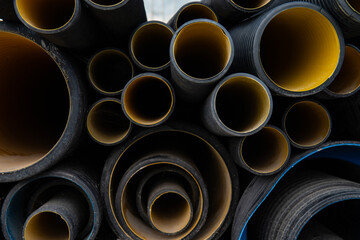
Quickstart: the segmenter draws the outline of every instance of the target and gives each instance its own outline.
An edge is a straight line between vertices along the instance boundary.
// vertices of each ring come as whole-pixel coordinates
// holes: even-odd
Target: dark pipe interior
[[[360,1],[356,0],[346,0],[351,7],[359,14],[360,14]]]
[[[176,29],[183,25],[185,23],[191,20],[201,18],[209,19],[215,21],[217,21],[217,17],[215,13],[208,7],[204,5],[200,4],[193,3],[185,7],[179,14],[177,18],[176,25]]]

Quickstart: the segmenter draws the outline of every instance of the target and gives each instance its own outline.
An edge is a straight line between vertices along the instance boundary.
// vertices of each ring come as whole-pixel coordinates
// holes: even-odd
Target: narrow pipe
[[[81,123],[84,117],[84,97],[79,73],[75,64],[65,57],[59,49],[25,27],[0,21],[0,87],[0,113],[2,117],[0,121],[1,132],[0,137],[0,182],[14,181],[19,180],[35,175],[53,165],[73,150],[82,130]]]
[[[46,0],[26,1],[28,0],[14,0],[16,14],[23,24],[30,29],[42,35],[43,37],[56,44],[63,47],[81,50],[88,49],[99,42],[99,30],[96,24],[83,7],[82,1],[78,0],[59,0],[50,2]]]
[[[225,28],[218,23],[214,21],[206,19],[197,19],[188,22],[181,26],[175,33],[172,39],[170,47],[171,75],[178,96],[189,102],[203,100],[209,93],[214,86],[226,73],[230,67],[233,59],[233,43],[230,35]]]
[[[329,136],[331,131],[332,125],[330,115],[328,111],[324,106],[317,102],[305,100],[301,100],[292,105],[285,111],[282,124],[284,130],[290,140],[291,144],[295,147],[303,149],[307,149],[316,147],[325,142]]]
[[[172,114],[175,104],[175,93],[170,83],[163,77],[157,74],[149,73],[145,73],[136,76],[127,83],[122,94],[121,101],[123,110],[127,118],[132,122],[137,125],[145,127],[152,127],[164,123]]]
[[[123,141],[128,137],[131,132],[132,126],[131,122],[127,119],[123,112],[120,100],[113,98],[104,98],[95,103],[91,108],[88,114],[87,119],[86,125],[90,136],[97,142],[104,145],[113,145],[118,144]]]
[[[233,139],[230,144],[230,152],[232,155],[235,162],[241,167],[254,174],[263,176],[266,175],[271,175],[277,173],[285,166],[289,159],[291,150],[290,143],[284,132],[282,132],[278,127],[268,125],[258,132],[253,135],[238,139]]]
[[[215,13],[210,7],[205,4],[198,2],[191,2],[182,6],[173,16],[168,22],[168,23],[175,31],[179,28],[185,23],[191,20],[202,18],[205,19],[209,19],[218,22],[218,19]]]
[[[13,0],[0,0],[0,19],[6,20],[9,21],[18,21],[18,19],[15,12],[14,7]]]
[[[123,52],[117,49],[106,49],[100,51],[93,55],[88,64],[88,77],[91,83],[95,90],[102,94],[109,96],[119,95],[126,84],[134,75],[134,68],[132,63],[128,56]]]
[[[256,77],[249,74],[240,73],[236,74],[232,74],[221,81],[214,89],[206,100],[203,107],[202,119],[205,127],[216,135],[225,136],[235,136],[237,137],[250,135],[258,132],[261,128],[267,124],[272,114],[272,108],[273,106],[271,94],[269,90],[263,82]]]
[[[169,180],[159,182],[154,184],[148,195],[148,202],[147,206],[148,214],[149,221],[152,227],[165,234],[171,235],[175,235],[185,231],[192,221],[193,215],[193,207],[190,199],[186,191],[183,186],[179,183],[175,181]]]
[[[251,19],[232,28],[230,32],[234,40],[236,54],[234,59],[233,68],[234,71],[245,71],[257,76],[272,90],[277,94],[294,97],[305,96],[317,93],[326,88],[334,79],[340,70],[344,57],[345,49],[343,36],[340,29],[334,19],[320,7],[313,4],[302,2],[285,3],[274,8],[259,16]]]

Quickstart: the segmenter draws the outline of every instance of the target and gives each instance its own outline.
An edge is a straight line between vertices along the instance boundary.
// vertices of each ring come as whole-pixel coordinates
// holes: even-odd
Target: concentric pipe
[[[175,104],[175,93],[170,83],[160,75],[151,73],[145,73],[136,76],[127,83],[122,94],[121,101],[123,110],[127,118],[135,124],[146,127],[152,127],[163,123],[169,118],[173,111]]]
[[[91,58],[88,64],[88,77],[91,83],[95,90],[102,94],[109,96],[119,95],[126,84],[134,75],[134,68],[132,63],[128,56],[123,52],[119,50],[115,49],[106,49],[98,52]]]
[[[91,108],[88,114],[86,123],[87,129],[91,137],[97,142],[104,145],[112,145],[117,144],[123,141],[127,138],[131,132],[132,126],[131,122],[127,119],[123,112],[120,100],[113,98],[104,98],[95,103]]]
[[[259,131],[264,126],[265,126],[271,117],[273,104],[271,94],[269,90],[263,82],[256,77],[249,74],[239,73],[228,76],[217,85],[206,100],[203,108],[202,119],[205,127],[216,135],[227,136],[245,136],[253,134]]]
[[[257,75],[260,79],[266,83],[268,87],[279,95],[292,96],[305,96],[317,93],[326,88],[334,79],[340,70],[344,57],[345,49],[343,37],[340,29],[334,19],[320,7],[313,4],[302,2],[295,2],[283,4],[268,11],[261,15],[246,22],[239,24],[230,30],[231,35],[234,40],[236,53],[233,66],[234,71],[245,71]]]
[[[2,117],[0,121],[1,132],[0,137],[0,181],[3,182],[20,180],[34,175],[55,164],[73,149],[82,130],[81,123],[84,117],[84,97],[80,82],[80,75],[75,68],[76,65],[63,55],[60,50],[31,31],[18,25],[0,22],[0,86],[0,113]]]
[[[176,31],[172,39],[170,47],[171,72],[174,85],[178,95],[187,101],[199,101],[203,99],[208,95],[212,88],[226,73],[230,67],[233,59],[233,43],[230,35],[224,27],[214,21],[206,19],[197,19],[186,23]]]

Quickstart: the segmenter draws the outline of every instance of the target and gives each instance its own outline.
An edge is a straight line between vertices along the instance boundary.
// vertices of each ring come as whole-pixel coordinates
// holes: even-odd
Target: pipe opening
[[[264,87],[254,79],[242,76],[237,76],[227,80],[219,89],[215,101],[217,114],[222,122],[229,128],[235,131],[243,133],[250,132],[260,127],[267,119],[270,113],[270,96]]]
[[[125,0],[88,0],[91,2],[95,4],[106,6],[110,6],[119,4]]]
[[[176,192],[166,192],[158,197],[152,204],[150,210],[150,218],[154,226],[159,230],[164,233],[173,234],[181,231],[186,228],[191,220],[192,216],[192,210],[190,204],[186,198],[180,194]]]
[[[177,29],[185,23],[191,20],[200,18],[209,19],[214,21],[218,21],[217,17],[213,10],[212,10],[208,7],[206,5],[193,3],[187,6],[180,12],[177,18],[176,25],[176,29]]]
[[[357,0],[346,0],[347,2],[350,6],[352,8],[359,14],[360,14],[360,2]]]
[[[330,117],[326,109],[317,103],[310,101],[303,101],[293,105],[288,111],[285,116],[284,121],[284,127],[287,134],[290,140],[296,144],[302,147],[311,147],[315,146],[319,144],[325,140],[329,134],[331,125],[330,121]]]
[[[34,0],[30,1],[26,0],[16,0],[17,9],[20,15],[25,22],[35,28],[39,29],[48,30],[52,30],[60,28],[66,25],[71,19],[75,11],[76,5],[76,0],[58,0],[54,1],[42,0]]]
[[[63,132],[67,125],[68,117],[70,113],[70,105],[69,94],[66,82],[61,71],[55,62],[41,47],[29,40],[21,36],[12,33],[0,32],[0,115],[2,116],[0,120],[0,172],[5,172],[23,169],[37,162],[47,155],[61,138]]]
[[[241,148],[241,154],[246,165],[250,168],[257,172],[262,173],[271,173],[276,171],[282,167],[288,158],[289,152],[289,147],[288,142],[286,138],[283,133],[276,129],[271,127],[264,127],[263,129],[253,135],[246,137],[243,142]]]
[[[263,7],[271,2],[273,0],[231,0],[231,2],[235,4],[237,6],[241,8],[250,9],[258,9]]]
[[[53,212],[41,212],[31,218],[25,227],[25,240],[47,240],[51,239],[58,240],[70,240],[70,230],[66,221],[59,215]]]
[[[124,87],[128,81],[132,78],[134,73],[132,64],[129,58],[125,54],[120,51],[111,49],[102,51],[94,56],[90,62],[89,67],[89,76],[90,80],[94,87],[102,92],[109,94],[115,94],[120,92]]]
[[[174,105],[173,94],[171,89],[167,82],[157,77],[153,76],[142,76],[133,80],[128,86],[123,93],[124,105],[125,110],[128,116],[135,122],[144,125],[153,125],[158,123],[164,120],[170,113]]]
[[[345,46],[345,56],[343,64],[341,69],[339,73],[333,82],[328,86],[328,90],[336,94],[344,95],[349,94],[357,90],[360,86],[360,53],[357,49],[350,46]]]
[[[131,126],[130,122],[123,113],[121,103],[113,100],[106,100],[98,103],[91,109],[88,115],[87,122],[87,127],[90,134],[93,138],[99,142],[106,144],[113,144],[122,141],[129,133]]]
[[[261,39],[260,54],[263,69],[274,84],[281,88],[289,91],[298,92],[308,91],[317,88],[329,79],[333,74],[337,67],[340,56],[340,43],[335,29],[329,20],[320,13],[314,10],[301,7],[297,7],[282,11],[278,14],[269,22],[265,28]]]
[[[148,68],[160,68],[166,65],[170,62],[169,50],[171,41],[173,34],[172,30],[168,26],[157,23],[149,23],[139,28],[134,34],[131,40],[131,50],[137,62],[144,66]]]
[[[186,74],[192,77],[201,79],[210,78],[215,76],[225,69],[230,60],[231,54],[231,43],[228,37],[220,27],[212,23],[206,22],[195,22],[184,27],[178,34],[174,42],[174,58],[179,68]]]

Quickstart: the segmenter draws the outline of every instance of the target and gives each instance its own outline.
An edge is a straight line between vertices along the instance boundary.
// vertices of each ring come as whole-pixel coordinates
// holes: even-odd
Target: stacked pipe
[[[75,0],[49,1],[0,0],[0,156],[0,193],[2,234],[6,240],[79,239],[237,239],[359,239],[358,221],[360,190],[360,103],[360,7],[357,1],[343,0],[326,1],[318,0],[293,1],[289,0],[205,0],[186,3],[166,22],[147,19],[143,0]],[[342,219],[341,224],[334,223],[333,218]]]

